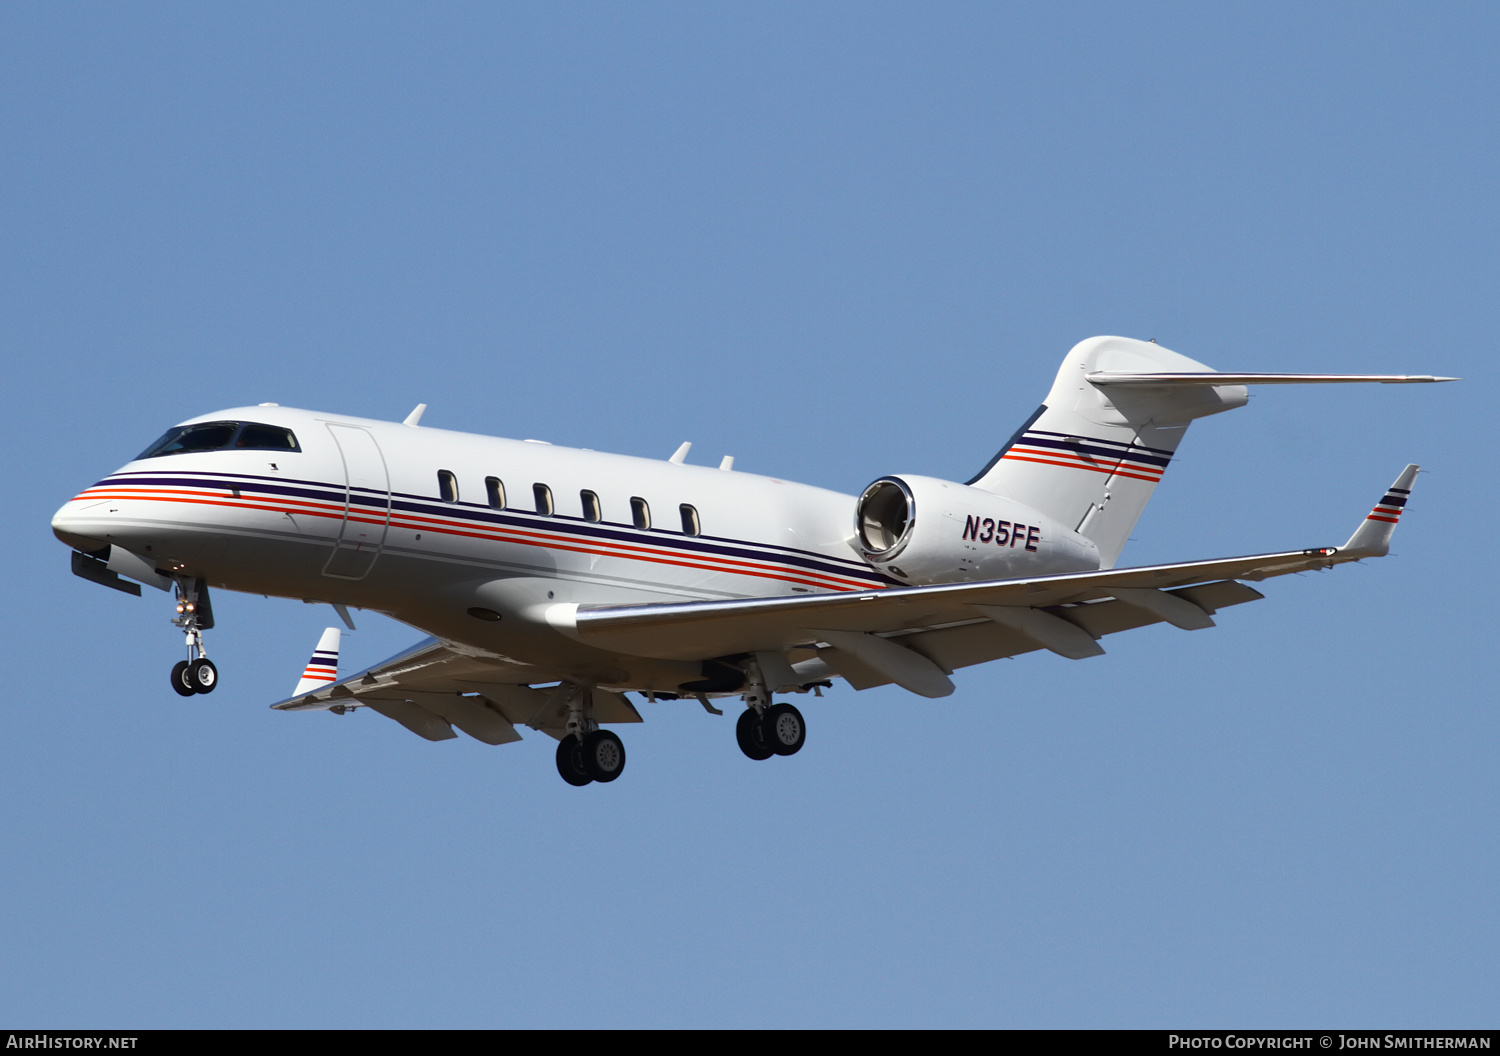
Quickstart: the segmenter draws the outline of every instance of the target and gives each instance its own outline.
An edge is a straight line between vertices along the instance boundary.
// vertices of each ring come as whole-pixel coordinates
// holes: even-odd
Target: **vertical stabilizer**
[[[1112,568],[1192,419],[1243,406],[1247,398],[1245,386],[1202,384],[1187,386],[1120,385],[1085,377],[1090,374],[1142,374],[1211,372],[1211,368],[1150,342],[1120,337],[1095,337],[1079,343],[1067,354],[1044,404],[969,485],[1015,500],[1050,516],[1097,543],[1103,568]]]
[[[292,695],[294,697],[313,692],[331,685],[337,678],[337,667],[341,636],[341,631],[337,628],[327,628],[323,633]]]

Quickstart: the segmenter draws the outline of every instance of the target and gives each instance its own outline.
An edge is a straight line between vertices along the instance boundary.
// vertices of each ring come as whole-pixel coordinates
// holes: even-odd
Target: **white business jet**
[[[1245,405],[1248,384],[1445,381],[1431,376],[1220,373],[1150,342],[1098,336],[1070,350],[1044,403],[976,476],[964,483],[908,474],[880,477],[856,497],[761,476],[685,464],[687,443],[665,462],[420,427],[421,405],[401,424],[261,404],[197,417],[173,428],[137,458],[65,504],[51,522],[82,578],[139,595],[141,583],[173,592],[188,655],[171,672],[171,686],[182,695],[211,692],[219,679],[202,634],[213,626],[210,587],[329,603],[352,630],[351,608],[378,610],[433,636],[405,652],[352,676],[337,677],[340,630],[326,630],[290,699],[272,706],[283,711],[372,709],[430,740],[455,738],[454,727],[490,745],[517,741],[521,725],[557,738],[557,769],[573,785],[612,781],[623,771],[625,748],[606,724],[642,721],[627,691],[651,700],[695,699],[716,715],[715,698],[741,697],[737,742],[752,760],[797,753],[806,733],[800,710],[772,696],[818,692],[837,676],[859,690],[893,683],[927,698],[952,694],[955,669],[1043,648],[1071,660],[1101,655],[1101,636],[1161,621],[1188,630],[1212,626],[1216,610],[1263,597],[1243,583],[1385,554],[1419,467],[1407,465],[1345,545],[1135,568],[1115,568],[1125,542],[1192,420]]]

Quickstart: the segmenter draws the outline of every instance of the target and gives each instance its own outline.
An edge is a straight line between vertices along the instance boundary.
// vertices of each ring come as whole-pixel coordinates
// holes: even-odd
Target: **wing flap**
[[[894,588],[878,591],[736,600],[586,608],[570,605],[551,606],[547,615],[553,625],[586,644],[630,654],[677,660],[693,660],[742,652],[814,646],[827,641],[825,631],[884,635],[973,622],[975,605],[1010,606],[1040,609],[1108,598],[1113,587],[1137,590],[1170,591],[1221,580],[1262,579],[1293,572],[1326,568],[1361,556],[1328,547],[1223,559],[976,583]],[[1160,619],[1145,609],[1139,626]]]
[[[363,703],[377,712],[397,722],[419,736],[432,741],[455,739],[457,735],[446,721],[422,707],[404,700],[386,699],[371,699]]]
[[[1040,643],[1009,627],[984,619],[968,624],[893,636],[892,640],[927,657],[940,668],[949,671],[1044,649]],[[1047,611],[1061,615],[1095,638],[1165,621],[1139,607],[1111,599],[1058,607]],[[1236,581],[1223,581],[1171,591],[1210,614],[1222,608],[1261,599],[1263,594]],[[893,681],[861,667],[853,678],[830,657],[829,664],[857,690],[891,683]],[[820,649],[820,657],[829,651]]]

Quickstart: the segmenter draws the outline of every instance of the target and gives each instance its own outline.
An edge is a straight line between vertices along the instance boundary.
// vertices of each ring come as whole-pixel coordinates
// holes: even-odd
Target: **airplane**
[[[220,680],[203,638],[214,625],[210,587],[331,604],[352,631],[351,609],[376,610],[430,635],[412,648],[353,675],[337,675],[341,630],[326,630],[282,711],[371,709],[433,742],[466,734],[492,746],[521,740],[520,726],[554,737],[559,775],[575,787],[619,778],[627,756],[611,725],[643,721],[631,691],[647,702],[693,700],[717,716],[716,699],[740,697],[735,739],[751,760],[796,754],[807,736],[801,710],[775,695],[820,693],[838,677],[857,690],[892,684],[928,699],[952,694],[956,669],[1042,649],[1072,660],[1102,655],[1102,636],[1158,622],[1192,631],[1213,626],[1217,611],[1263,597],[1248,582],[1385,555],[1420,467],[1407,465],[1344,545],[1119,569],[1115,563],[1191,421],[1246,405],[1249,385],[1448,382],[1429,375],[1222,373],[1152,342],[1107,336],[1084,340],[1069,351],[1043,404],[969,481],[901,473],[880,477],[856,496],[737,471],[728,457],[716,468],[686,464],[689,443],[663,461],[422,427],[422,403],[401,424],[263,404],[200,415],[175,426],[133,460],[64,504],[51,521],[79,577],[140,596],[142,584],[173,593],[187,656],[171,669],[171,688],[185,696],[211,692]]]

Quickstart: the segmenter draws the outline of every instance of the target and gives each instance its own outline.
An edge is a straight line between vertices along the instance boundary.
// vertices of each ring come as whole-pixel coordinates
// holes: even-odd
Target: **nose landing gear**
[[[207,657],[203,642],[202,631],[213,628],[213,616],[206,582],[201,578],[176,577],[177,615],[171,622],[184,631],[188,658],[174,665],[171,672],[171,686],[179,694],[185,696],[209,693],[217,686],[218,678],[216,666]]]

